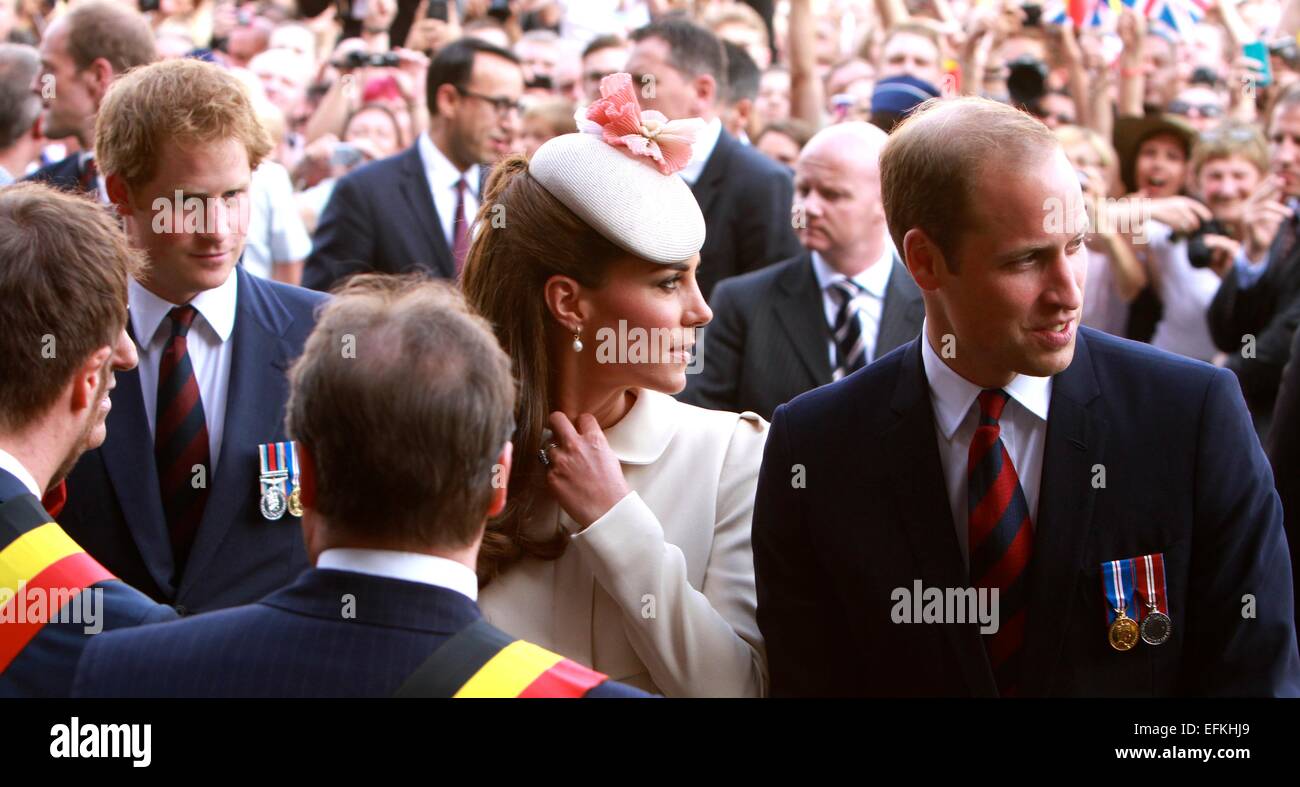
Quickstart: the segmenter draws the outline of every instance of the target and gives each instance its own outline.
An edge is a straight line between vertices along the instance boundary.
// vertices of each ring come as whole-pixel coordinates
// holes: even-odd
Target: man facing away
[[[630,697],[647,695],[489,626],[476,605],[478,585],[474,567],[486,520],[504,508],[511,458],[515,394],[508,361],[485,322],[469,313],[460,296],[446,284],[372,274],[355,278],[325,310],[293,370],[287,419],[301,465],[302,530],[313,567],[289,586],[251,605],[200,615],[130,637],[100,636],[82,661],[76,685],[81,696],[477,696]]]

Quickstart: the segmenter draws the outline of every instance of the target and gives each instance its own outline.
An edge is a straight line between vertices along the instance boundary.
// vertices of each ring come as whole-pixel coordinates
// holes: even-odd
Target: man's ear
[[[919,288],[926,291],[938,290],[941,281],[940,270],[946,275],[949,271],[943,252],[921,229],[913,228],[906,233],[903,239],[903,257],[905,264]]]
[[[438,87],[434,97],[438,116],[443,117],[454,118],[461,98],[454,85],[448,84],[443,84]]]
[[[86,358],[76,369],[72,380],[69,406],[73,414],[79,414],[96,404],[96,394],[99,389],[103,372],[113,352],[113,347],[103,346]]]
[[[507,490],[512,464],[513,445],[511,441],[507,441],[504,445],[502,450],[493,469],[491,482],[493,486],[491,501],[487,511],[487,518],[492,518],[500,515],[506,505],[508,495]]]
[[[549,277],[544,286],[544,298],[548,309],[553,317],[566,331],[573,332],[579,331],[586,322],[587,310],[582,298],[582,287],[574,278],[557,274]]]
[[[127,185],[120,175],[114,173],[106,176],[105,183],[108,198],[115,208],[119,216],[129,217],[134,215],[134,210],[131,204]]]
[[[85,71],[93,91],[97,108],[102,100],[115,76],[114,68],[107,59],[100,57],[91,62]]]
[[[702,107],[714,107],[719,98],[717,82],[711,74],[699,74],[691,81],[697,100]]]

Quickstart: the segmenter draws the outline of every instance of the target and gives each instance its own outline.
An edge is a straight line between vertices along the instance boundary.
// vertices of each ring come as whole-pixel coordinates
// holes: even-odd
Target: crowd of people
[[[1009,0],[158,0],[0,0],[0,630],[0,696],[1047,696],[1300,695],[1294,568],[1300,552],[1300,0],[1044,3]]]

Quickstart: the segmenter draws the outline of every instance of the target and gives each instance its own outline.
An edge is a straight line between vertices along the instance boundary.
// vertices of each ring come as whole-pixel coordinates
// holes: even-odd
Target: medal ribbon
[[[286,468],[288,471],[289,490],[292,491],[298,488],[299,468],[298,458],[295,445],[291,440],[280,444],[283,448],[287,456]]]
[[[1167,596],[1163,558],[1163,552],[1151,555],[1146,555],[1136,559],[1137,569],[1137,588],[1142,598],[1142,613],[1145,617],[1149,610],[1168,614],[1167,603]]]
[[[1123,610],[1126,616],[1136,621],[1137,617],[1132,589],[1136,583],[1134,572],[1134,559],[1109,561],[1103,565],[1103,590],[1109,603],[1106,612],[1108,625],[1114,622],[1119,616],[1119,611]]]

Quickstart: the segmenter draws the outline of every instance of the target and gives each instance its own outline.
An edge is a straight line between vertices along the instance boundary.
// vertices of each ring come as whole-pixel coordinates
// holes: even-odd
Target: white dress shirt
[[[715,118],[706,125],[697,136],[692,147],[692,156],[690,162],[678,173],[689,185],[693,186],[700,176],[718,142],[722,129],[720,118]]]
[[[315,568],[340,570],[432,585],[454,591],[476,601],[478,594],[478,582],[475,572],[463,564],[449,559],[427,554],[388,550],[352,548],[334,548],[323,551],[318,558]]]
[[[209,474],[215,473],[221,448],[232,355],[231,342],[237,306],[237,276],[233,271],[223,285],[200,293],[190,303],[198,313],[187,335],[187,348],[199,388],[209,439]],[[128,286],[132,327],[139,350],[139,380],[151,436],[155,434],[157,390],[161,355],[170,337],[172,324],[167,315],[175,305],[150,292],[132,278]],[[258,406],[258,403],[243,403],[247,406]]]
[[[940,458],[943,466],[957,538],[965,562],[969,567],[968,500],[968,452],[979,418],[978,396],[983,389],[965,379],[948,367],[931,346],[928,337],[927,326],[922,323],[922,357],[934,412]],[[1036,527],[1039,495],[1052,382],[1052,378],[1018,375],[1003,389],[1010,397],[999,420],[1000,436],[1017,473],[1030,515],[1031,526]]]
[[[443,233],[449,249],[454,250],[454,219],[458,196],[456,184],[463,176],[467,184],[464,197],[464,214],[467,225],[473,222],[479,207],[480,168],[477,164],[462,172],[440,151],[425,131],[420,135],[418,143],[419,151]]]
[[[856,299],[859,303],[857,316],[862,328],[865,363],[871,363],[874,359],[886,292],[893,265],[893,245],[885,244],[884,252],[880,260],[853,277],[848,277],[835,271],[818,252],[812,252],[812,265],[822,296],[828,326],[833,330],[841,305],[841,296],[832,292],[832,284],[847,278],[851,278],[864,290]],[[833,336],[827,340],[831,369],[836,368],[837,352]]]
[[[0,448],[0,470],[4,470],[17,478],[27,489],[30,493],[38,498],[42,497],[42,493],[34,477],[17,458]]]

